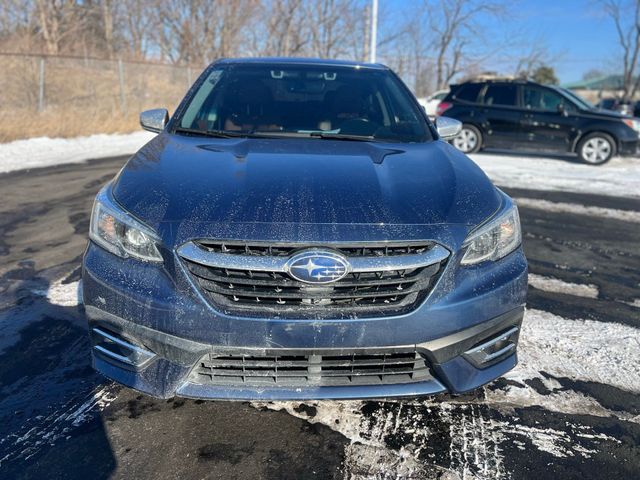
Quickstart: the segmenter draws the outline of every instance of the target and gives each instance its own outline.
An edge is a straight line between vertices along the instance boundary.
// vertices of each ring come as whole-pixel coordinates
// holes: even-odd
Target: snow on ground
[[[79,163],[91,159],[102,158],[133,154],[146,143],[156,135],[149,132],[142,131],[128,134],[98,134],[85,137],[67,138],[53,138],[43,137],[21,140],[0,144],[0,174],[18,170],[37,168],[70,163]]]
[[[590,166],[569,158],[548,158],[533,156],[491,153],[477,153],[470,156],[487,174],[496,185],[507,187],[540,190],[574,192],[640,198],[640,159],[632,157],[615,158],[603,166]]]
[[[640,212],[629,210],[622,210],[582,205],[581,204],[561,202],[553,202],[541,199],[523,198],[519,197],[514,199],[519,207],[531,208],[539,210],[543,210],[548,212],[565,213],[603,218],[608,218],[636,223],[640,223]]]
[[[579,284],[567,282],[555,278],[529,273],[528,276],[528,283],[536,289],[545,291],[562,293],[589,298],[598,298],[599,291],[597,285],[587,284]]]
[[[577,380],[607,384],[627,391],[640,393],[640,378],[637,361],[640,344],[640,330],[627,325],[589,320],[570,320],[548,312],[532,309],[527,311],[523,323],[518,351],[520,365],[505,377],[514,379],[535,378],[542,371],[557,377],[567,377]]]
[[[45,296],[49,302],[54,305],[65,306],[76,306],[81,302],[82,290],[81,283],[78,281],[67,283],[63,283],[63,279],[60,279],[49,286],[47,290],[36,290],[32,292],[39,296]]]

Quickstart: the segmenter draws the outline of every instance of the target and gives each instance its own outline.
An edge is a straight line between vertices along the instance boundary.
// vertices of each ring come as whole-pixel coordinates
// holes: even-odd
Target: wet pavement
[[[86,243],[90,209],[95,192],[124,164],[125,157],[0,175],[0,402],[0,478],[225,478],[303,479],[310,478],[561,478],[565,479],[640,478],[640,252],[640,222],[621,220],[619,212],[640,212],[640,200],[583,194],[504,188],[512,197],[529,199],[521,211],[526,251],[532,274],[520,365],[513,373],[470,395],[397,401],[243,403],[153,399],[108,381],[90,369],[89,346],[82,309],[77,303],[80,258]],[[572,212],[575,205],[598,207],[593,214]],[[552,211],[541,200],[565,206]]]

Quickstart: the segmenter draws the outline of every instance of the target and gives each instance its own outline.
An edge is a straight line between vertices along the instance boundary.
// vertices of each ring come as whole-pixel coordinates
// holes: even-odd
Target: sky
[[[509,11],[506,19],[482,18],[486,33],[486,42],[495,44],[496,53],[492,55],[493,63],[487,62],[487,68],[502,74],[511,74],[515,64],[514,58],[533,41],[540,42],[545,45],[550,53],[549,61],[561,83],[566,83],[581,80],[584,73],[593,69],[601,70],[605,73],[614,73],[620,69],[620,48],[617,42],[617,34],[612,21],[606,15],[597,0],[513,0],[507,3]],[[405,0],[379,0],[381,8],[391,15],[402,15],[402,10],[410,4]]]
[[[613,23],[595,2],[587,0],[521,0],[518,4],[518,9],[516,22],[531,31],[533,35],[545,42],[553,56],[557,56],[552,62],[558,77],[562,83],[580,80],[585,72],[591,69],[597,69],[607,73],[617,70],[620,52],[617,40],[617,34]]]

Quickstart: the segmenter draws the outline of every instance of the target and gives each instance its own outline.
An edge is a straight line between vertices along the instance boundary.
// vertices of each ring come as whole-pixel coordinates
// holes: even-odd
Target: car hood
[[[128,211],[153,228],[185,229],[186,224],[191,237],[211,234],[211,225],[228,226],[233,224],[272,225],[401,225],[478,224],[498,210],[502,197],[479,167],[449,144],[441,141],[419,144],[394,144],[316,139],[222,139],[177,135],[162,133],[142,148],[123,168],[113,186],[114,199]]]
[[[624,115],[621,113],[616,111],[605,109],[597,108],[589,110],[585,112],[595,117],[610,119],[621,120],[627,118],[632,118],[628,115]]]

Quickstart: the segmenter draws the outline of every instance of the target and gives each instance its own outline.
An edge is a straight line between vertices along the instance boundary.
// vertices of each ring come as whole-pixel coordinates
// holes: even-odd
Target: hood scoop
[[[286,139],[282,141],[296,142],[297,151],[303,154],[316,155],[368,156],[374,164],[382,164],[387,156],[406,153],[403,149],[385,147],[379,144],[363,142],[348,142],[341,140],[313,139]],[[245,138],[243,139],[225,139],[218,142],[212,141],[205,144],[198,145],[197,148],[218,153],[229,153],[239,160],[246,158],[250,153],[263,154],[273,154],[284,153],[280,141],[275,142],[271,139],[263,139]]]

